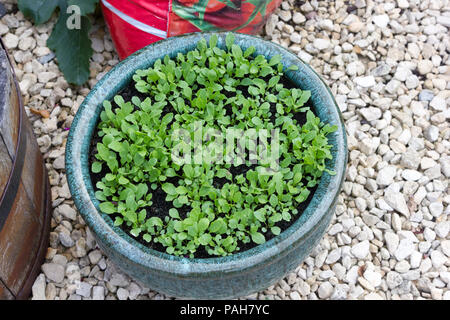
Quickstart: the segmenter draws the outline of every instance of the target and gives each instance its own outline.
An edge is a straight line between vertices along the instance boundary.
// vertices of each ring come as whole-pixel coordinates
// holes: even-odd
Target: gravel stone
[[[325,263],[329,265],[334,263],[338,261],[341,257],[341,249],[339,248],[336,249],[331,251],[328,255],[325,261]]]
[[[92,300],[105,300],[105,288],[101,286],[94,286],[92,289]]]
[[[45,275],[41,273],[37,278],[34,283],[32,287],[32,300],[46,300],[46,293],[45,295],[46,288],[46,284]]]
[[[434,96],[434,95],[433,91],[425,89],[421,91],[419,95],[419,100],[422,101],[426,101],[428,102],[433,100]]]
[[[64,280],[65,272],[64,268],[62,265],[54,263],[46,263],[41,266],[43,272],[48,279],[54,282],[59,283],[63,281]]]
[[[395,266],[395,271],[396,271],[403,274],[409,271],[410,269],[410,264],[405,260],[400,260]]]
[[[397,211],[408,217],[409,217],[409,210],[404,197],[402,193],[398,192],[386,192],[384,198],[384,199],[388,205]]]
[[[439,251],[437,250],[433,250],[430,255],[432,263],[434,268],[438,269],[446,263],[450,262],[449,261],[449,259]]]
[[[49,82],[57,77],[57,74],[53,72],[42,72],[37,75],[38,77],[39,82],[43,83],[45,84]]]
[[[443,221],[436,224],[435,229],[436,235],[441,238],[445,239],[449,233],[450,229],[450,221]]]
[[[403,260],[409,257],[415,250],[415,246],[413,242],[411,240],[407,239],[401,239],[397,248],[397,249],[394,254],[395,258],[399,261]]]
[[[367,88],[372,87],[376,84],[375,79],[373,76],[366,76],[364,77],[359,77],[355,78],[355,83],[360,86],[364,88]]]
[[[129,296],[129,294],[128,290],[127,290],[123,288],[119,288],[117,291],[117,296],[119,300],[127,300]]]
[[[16,35],[9,33],[4,36],[3,38],[3,42],[6,48],[9,49],[13,49],[17,47],[19,42],[19,38]]]
[[[301,300],[301,298],[300,294],[296,291],[292,291],[289,296],[290,296],[290,299],[293,300]]]
[[[369,269],[364,272],[364,278],[375,288],[381,285],[381,282],[382,278],[381,274],[372,270]]]
[[[111,285],[119,287],[126,287],[129,285],[129,281],[128,280],[125,276],[119,273],[114,273],[110,281]]]
[[[81,282],[79,285],[79,286],[76,291],[76,294],[86,298],[88,298],[92,295],[91,294],[92,285],[86,282]]]
[[[385,233],[385,239],[387,247],[387,248],[391,254],[394,254],[396,251],[398,247],[400,241],[398,235],[392,232],[389,232]]]
[[[415,170],[406,169],[402,171],[402,175],[403,179],[404,179],[408,181],[416,181],[420,179],[423,175],[419,172]]]
[[[393,183],[393,180],[396,174],[397,170],[395,166],[388,166],[380,170],[376,179],[377,184],[381,186],[387,186]]]
[[[388,15],[384,14],[382,15],[377,15],[373,17],[373,21],[375,24],[376,25],[381,28],[386,28],[390,20]]]
[[[370,107],[362,109],[360,111],[363,116],[367,121],[371,121],[376,120],[381,118],[382,114],[381,110],[378,108],[373,107]]]
[[[71,220],[74,221],[76,220],[77,214],[75,210],[73,208],[66,204],[64,204],[58,207],[58,211],[60,214],[66,218]]]
[[[318,38],[319,39],[315,39],[313,43],[314,47],[318,49],[319,50],[324,50],[330,47],[331,43],[330,40],[326,39]]]
[[[425,75],[431,72],[431,71],[433,67],[433,63],[429,60],[422,60],[418,62],[418,70],[420,74]]]
[[[102,252],[101,254],[100,250],[93,250],[88,254],[90,262],[93,265],[95,265],[101,260],[102,256]]]
[[[435,217],[439,217],[442,213],[444,208],[442,203],[440,202],[433,202],[429,205],[428,209],[429,209],[431,214]]]
[[[333,292],[333,287],[329,282],[325,282],[321,284],[318,289],[318,294],[319,298],[324,299],[326,299],[330,297]]]
[[[359,259],[363,259],[366,258],[369,253],[369,242],[370,241],[366,240],[359,243],[358,243],[351,248],[351,252],[355,257]]]
[[[450,240],[445,240],[441,242],[441,248],[443,252],[443,253],[449,257],[450,257]]]
[[[295,12],[293,15],[292,19],[295,24],[301,24],[305,22],[306,21],[306,17],[302,14],[299,12]]]
[[[386,276],[386,283],[389,289],[393,289],[401,285],[403,281],[403,280],[402,276],[398,273],[394,271],[389,271]]]

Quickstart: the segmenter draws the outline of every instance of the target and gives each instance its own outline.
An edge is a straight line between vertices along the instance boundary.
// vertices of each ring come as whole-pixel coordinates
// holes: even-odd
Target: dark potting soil
[[[163,219],[168,215],[169,209],[173,208],[172,203],[165,200],[166,194],[159,184],[155,191],[150,188],[151,183],[148,183],[149,192],[152,192],[152,205],[145,208],[147,212],[147,219],[154,216]],[[299,218],[310,202],[318,186],[315,187],[310,189],[310,194],[306,201],[302,202],[298,207],[298,213],[292,216],[290,221],[282,220],[276,224],[283,232],[293,224]],[[130,101],[133,96],[138,97],[142,102],[148,95],[136,91],[133,79],[117,94],[122,96],[125,101]],[[150,242],[146,242],[141,235],[137,238],[129,235],[132,228],[123,223],[121,227],[126,233],[143,245],[152,249],[162,252],[166,252],[164,246],[159,243]],[[98,134],[98,130],[95,130],[90,144],[89,165],[91,169],[92,163],[96,161],[95,155],[97,152],[96,144],[102,141]],[[248,166],[244,164],[239,166],[231,166],[229,170],[233,177],[244,174],[249,170],[257,168],[256,165]],[[90,170],[90,175],[95,191],[99,190],[96,185],[106,174],[110,172],[107,166],[103,166],[102,172],[94,173]],[[209,255],[203,246],[199,246],[194,255],[195,258],[215,258],[218,257]],[[306,112],[297,112],[293,117],[297,122],[301,126],[306,123]],[[237,246],[241,249],[235,253],[246,251],[258,245],[252,242],[247,243],[239,242]],[[177,209],[181,219],[185,219],[191,208],[187,204]],[[224,178],[214,178],[213,185],[216,188],[221,188],[228,180]],[[289,79],[282,77],[280,81],[286,88],[290,89],[295,87]],[[275,104],[271,103],[271,122],[275,122],[276,109]],[[170,112],[176,113],[174,109],[168,105],[163,110],[161,117]],[[264,235],[267,242],[275,237],[269,229]],[[165,181],[178,185],[178,177],[170,177]],[[304,105],[309,107],[313,111],[311,99]],[[117,213],[109,215],[113,220],[121,215]],[[114,101],[110,101],[114,110],[117,106]],[[246,91],[241,90],[245,96]],[[99,119],[96,126],[98,126],[100,119]]]

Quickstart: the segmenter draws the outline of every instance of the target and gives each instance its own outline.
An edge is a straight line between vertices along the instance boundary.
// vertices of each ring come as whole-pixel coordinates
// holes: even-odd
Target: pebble
[[[45,84],[54,79],[57,77],[57,74],[53,72],[42,72],[37,75],[38,77],[39,82],[40,82]]]
[[[399,273],[406,273],[409,269],[410,271],[410,264],[405,260],[400,260],[395,266],[395,271],[397,271]]]
[[[319,39],[315,39],[313,44],[315,48],[317,48],[319,50],[324,50],[330,47],[331,43],[330,40],[326,39],[318,38]]]
[[[443,204],[440,202],[433,202],[428,206],[428,210],[429,209],[431,214],[435,217],[439,217],[442,213],[444,208],[443,209]]]
[[[441,248],[443,252],[446,256],[450,257],[450,240],[443,240],[441,243]]]
[[[291,300],[301,300],[301,298],[300,294],[296,291],[292,291],[289,296]]]
[[[449,16],[439,15],[438,17],[437,15],[436,21],[437,23],[442,25],[448,28],[450,28],[450,18]]]
[[[341,257],[341,250],[339,247],[338,249],[332,250],[328,255],[325,261],[325,263],[329,265],[334,263],[338,261]]]
[[[393,183],[393,180],[396,174],[397,170],[395,166],[387,166],[379,171],[378,176],[377,174],[376,180],[377,184],[381,186],[387,186]]]
[[[408,217],[409,217],[409,210],[404,197],[402,193],[398,192],[388,192],[386,193],[385,194],[384,199],[388,205],[397,211]]]
[[[55,58],[55,54],[52,52],[45,55],[41,56],[40,56],[37,60],[39,63],[43,65],[51,61]]]
[[[66,218],[71,220],[74,221],[76,220],[77,214],[75,210],[68,205],[66,204],[62,204],[64,205],[59,206],[57,210],[58,212],[59,213]]]
[[[382,278],[381,274],[372,270],[369,269],[365,271],[363,275],[366,280],[375,288],[381,285]]]
[[[92,289],[92,300],[105,300],[105,288],[101,286],[94,286]]]
[[[330,297],[333,292],[333,286],[328,282],[324,282],[319,286],[318,290],[318,294],[319,298],[324,299],[326,299]]]
[[[386,28],[390,20],[388,15],[384,14],[382,15],[377,15],[373,17],[373,21],[375,24],[376,25],[381,28]]]
[[[360,111],[363,116],[367,121],[371,121],[376,120],[381,118],[382,114],[382,113],[380,109],[375,107],[367,107],[369,108],[364,108],[360,110]]]
[[[450,221],[441,221],[443,222],[438,222],[435,227],[435,231],[437,236],[443,239],[445,239],[449,233],[450,229]]]
[[[391,70],[391,66],[385,63],[382,63],[372,71],[373,76],[378,77],[384,76],[389,74]]]
[[[432,263],[434,268],[438,269],[446,263],[450,262],[449,261],[449,259],[439,251],[437,250],[433,250],[430,255]]]
[[[407,258],[413,253],[415,249],[415,245],[414,244],[411,240],[407,239],[402,239],[400,241],[396,251],[394,253],[395,258],[399,261],[403,260]]]
[[[50,280],[54,282],[59,283],[63,281],[64,279],[65,274],[65,270],[63,266],[59,264],[53,263],[44,263],[41,268],[46,277]]]
[[[9,49],[13,49],[17,47],[19,42],[19,38],[16,35],[9,33],[4,36],[3,38],[3,42],[6,48]]]
[[[100,250],[94,250],[90,252],[88,256],[91,264],[94,265],[98,264],[102,257],[102,252],[101,254]]]
[[[422,255],[421,253],[417,251],[413,251],[410,256],[410,267],[414,269],[419,267],[422,259]]]
[[[75,242],[71,237],[70,232],[66,230],[68,229],[63,229],[59,234],[59,239],[62,245],[68,248],[73,247],[75,243]]]
[[[403,281],[403,279],[401,275],[397,272],[393,271],[389,271],[386,276],[386,283],[389,289],[393,289],[401,285]]]
[[[363,259],[366,258],[369,253],[369,241],[367,240],[365,240],[353,246],[352,245],[351,252],[355,257],[359,259]]]
[[[423,75],[430,73],[433,67],[433,63],[429,60],[420,60],[418,63],[417,68],[418,66],[418,72]]]
[[[119,287],[125,287],[129,285],[129,282],[125,276],[119,273],[115,273],[111,278],[110,283],[111,285]]]
[[[444,111],[446,108],[447,104],[445,100],[439,96],[435,96],[431,101],[429,105],[435,110],[440,111]]]
[[[416,181],[420,179],[423,175],[419,172],[418,171],[409,169],[406,169],[402,171],[402,178],[408,181]]]
[[[280,10],[278,15],[282,21],[288,22],[290,19],[291,21],[292,15],[291,11],[287,10]]]
[[[397,0],[397,6],[402,9],[410,8],[409,7],[409,1],[407,0]]]
[[[368,88],[373,86],[376,84],[375,79],[373,76],[366,76],[364,77],[359,77],[355,78],[355,83],[360,86],[364,88]]]
[[[428,102],[433,100],[434,96],[434,95],[433,91],[425,89],[421,91],[419,95],[419,100],[422,101],[428,101]]]
[[[92,285],[88,283],[83,281],[84,282],[79,283],[79,286],[76,291],[76,294],[86,298],[89,298],[91,295]]]
[[[95,52],[99,52],[100,53],[104,51],[105,47],[104,48],[104,43],[103,39],[93,37],[92,39],[91,37],[92,44],[92,48]]]
[[[398,247],[400,241],[398,235],[392,232],[389,232],[385,233],[385,239],[387,248],[391,254],[394,254]]]
[[[119,288],[117,291],[117,296],[119,300],[127,300],[129,296],[129,294],[128,290],[127,290],[123,288]]]
[[[292,19],[295,24],[301,24],[305,22],[306,21],[306,17],[302,14],[299,12],[295,12],[293,15]]]
[[[384,298],[380,295],[377,293],[373,292],[368,294],[364,297],[364,300],[384,300]]]
[[[32,300],[46,300],[46,293],[45,295],[46,287],[46,280],[45,275],[41,273],[36,279],[32,287]]]

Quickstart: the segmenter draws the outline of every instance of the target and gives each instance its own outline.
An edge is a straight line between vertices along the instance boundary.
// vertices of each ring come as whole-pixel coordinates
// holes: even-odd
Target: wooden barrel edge
[[[0,300],[10,300],[15,298],[15,296],[13,294],[3,281],[4,280],[0,279]]]
[[[51,222],[51,194],[48,173],[43,160],[42,165],[44,170],[45,182],[44,191],[45,189],[44,209],[41,233],[38,248],[34,256],[31,269],[29,270],[25,280],[23,282],[21,289],[14,295],[5,283],[0,279],[1,282],[8,292],[16,299],[21,300],[25,300],[29,298],[31,293],[32,287],[36,278],[41,270],[41,266],[44,260],[47,249],[49,245],[49,238]],[[12,70],[12,74],[13,80],[17,93],[19,105],[20,120],[18,142],[16,150],[18,153],[21,143],[21,139],[26,139],[26,135],[24,126],[24,122],[29,120],[26,114],[20,90],[11,60],[1,38],[0,39],[0,45],[7,54],[6,55]],[[8,188],[9,180],[2,195],[0,195],[0,205],[4,195]],[[16,155],[14,162],[19,158]]]
[[[45,210],[44,214],[43,227],[40,240],[38,249],[35,256],[33,265],[22,287],[16,296],[16,299],[21,300],[25,300],[29,298],[33,284],[39,274],[41,270],[41,266],[44,260],[47,249],[49,245],[50,224],[51,216],[51,198],[49,178],[48,177],[47,170],[45,167],[46,183],[45,187],[47,191],[45,197]]]

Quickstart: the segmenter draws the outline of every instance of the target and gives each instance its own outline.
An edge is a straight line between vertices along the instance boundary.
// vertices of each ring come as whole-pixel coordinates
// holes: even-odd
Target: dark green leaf
[[[21,12],[27,17],[32,18],[37,25],[47,22],[58,5],[59,0],[18,0],[18,7]]]
[[[55,52],[59,66],[65,77],[68,82],[73,84],[80,85],[84,83],[88,80],[90,72],[89,69],[89,60],[92,55],[91,41],[88,36],[88,33],[91,26],[89,19],[83,15],[81,18],[81,29],[68,29],[66,23],[69,16],[65,11],[66,8],[61,7],[60,14],[57,24],[55,25],[51,35],[47,41],[47,46]]]

